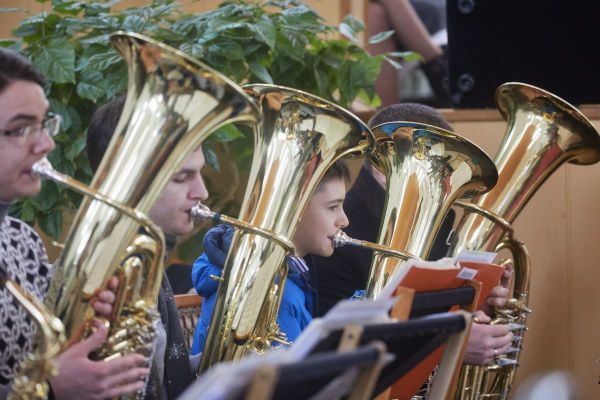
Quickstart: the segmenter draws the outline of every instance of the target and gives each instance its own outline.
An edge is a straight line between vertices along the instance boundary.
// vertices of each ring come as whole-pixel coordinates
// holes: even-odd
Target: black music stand
[[[416,318],[431,314],[445,312],[454,306],[468,307],[472,305],[475,300],[477,292],[475,288],[471,286],[465,286],[457,288],[415,293],[413,299],[409,318]]]
[[[376,340],[384,342],[389,352],[396,357],[383,368],[374,390],[375,395],[381,393],[416,366],[426,357],[445,343],[448,344],[436,375],[436,381],[432,387],[432,394],[436,384],[436,392],[448,390],[455,370],[462,360],[462,351],[467,338],[471,322],[471,315],[463,311],[459,311],[392,323],[349,327],[332,331],[319,342],[312,350],[312,354],[324,351],[329,351],[346,346],[345,341],[354,340],[358,346]]]
[[[257,368],[245,392],[241,398],[248,400],[278,399],[285,400],[301,400],[309,398],[326,398],[346,396],[351,400],[367,399],[371,397],[375,383],[384,364],[386,352],[385,345],[381,342],[375,341],[351,351],[341,353],[334,351],[319,353],[308,357],[300,362],[275,366],[266,364]],[[336,379],[340,381],[336,385]]]

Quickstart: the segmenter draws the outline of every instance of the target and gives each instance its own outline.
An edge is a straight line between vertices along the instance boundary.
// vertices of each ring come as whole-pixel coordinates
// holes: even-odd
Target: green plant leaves
[[[40,47],[31,53],[31,60],[47,79],[56,83],[75,82],[75,53],[73,45],[67,39],[55,38],[47,41],[45,45]]]
[[[353,16],[346,17],[340,27],[328,26],[320,16],[302,2],[295,0],[278,0],[258,2],[248,2],[241,0],[223,2],[217,9],[194,15],[182,13],[177,2],[170,0],[154,0],[142,6],[113,11],[114,1],[38,0],[48,4],[45,12],[25,19],[12,34],[17,40],[0,40],[0,46],[20,49],[47,78],[50,84],[47,90],[51,110],[61,115],[64,121],[61,132],[56,138],[56,150],[48,157],[57,170],[87,182],[91,179],[91,170],[85,155],[85,131],[94,110],[100,105],[125,93],[128,84],[127,67],[121,57],[110,45],[110,35],[118,30],[139,32],[199,59],[239,83],[274,83],[308,91],[347,107],[358,96],[368,104],[376,104],[378,100],[373,88],[383,56],[373,57],[356,44],[356,34],[364,30],[364,24]],[[38,223],[47,234],[58,238],[63,209],[76,207],[81,196],[69,190],[61,189],[49,182],[37,197],[17,204],[14,209],[25,221]],[[218,130],[211,139],[212,143],[227,142],[231,149],[231,157],[236,160],[246,160],[252,156],[251,135],[241,134],[237,127],[227,126]],[[207,147],[207,159],[211,164],[219,166],[209,143]],[[352,40],[340,39],[340,31]]]

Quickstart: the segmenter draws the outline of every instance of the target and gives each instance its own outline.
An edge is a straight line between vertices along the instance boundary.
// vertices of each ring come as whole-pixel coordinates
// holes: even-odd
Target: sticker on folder
[[[478,270],[476,269],[469,268],[463,267],[463,269],[462,267],[457,275],[458,278],[463,279],[471,280],[474,279],[478,272]]]

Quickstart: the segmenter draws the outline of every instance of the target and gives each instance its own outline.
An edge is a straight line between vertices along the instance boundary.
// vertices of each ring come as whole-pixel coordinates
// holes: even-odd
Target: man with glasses
[[[0,49],[0,271],[2,276],[14,281],[30,294],[40,299],[44,297],[51,277],[52,267],[49,263],[43,243],[31,227],[19,220],[6,215],[10,206],[16,200],[36,195],[41,189],[40,179],[32,173],[32,165],[47,155],[54,147],[53,137],[59,130],[61,118],[48,114],[48,103],[43,90],[45,80],[32,66],[30,62],[11,52]],[[50,379],[54,399],[101,399],[134,393],[143,387],[142,381],[149,371],[141,367],[145,362],[141,355],[133,354],[109,361],[91,361],[87,355],[99,348],[106,339],[107,331],[103,325],[96,323],[97,331],[88,338],[78,343],[72,344],[57,357],[58,375]],[[4,399],[11,390],[11,384],[26,356],[32,352],[35,341],[36,326],[24,309],[15,300],[5,287],[0,287],[0,399]],[[111,314],[114,295],[110,290],[101,290],[94,302],[94,307],[99,315],[107,316]]]

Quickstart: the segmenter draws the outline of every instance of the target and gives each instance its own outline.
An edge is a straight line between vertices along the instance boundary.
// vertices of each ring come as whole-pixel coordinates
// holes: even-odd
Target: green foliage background
[[[48,80],[47,94],[52,111],[61,115],[64,122],[61,133],[56,137],[57,148],[49,157],[55,169],[88,183],[92,173],[85,154],[85,130],[95,108],[125,91],[127,84],[126,65],[109,43],[110,34],[119,30],[142,33],[181,50],[205,62],[241,84],[255,82],[275,83],[304,90],[334,101],[346,108],[357,98],[370,105],[379,104],[373,87],[384,56],[372,56],[357,45],[356,36],[365,26],[353,16],[346,17],[339,27],[330,26],[310,8],[298,1],[286,0],[247,3],[241,0],[224,2],[219,8],[205,13],[191,15],[183,13],[177,3],[171,0],[155,0],[146,6],[116,11],[112,7],[116,2],[91,2],[60,0],[37,0],[48,5],[48,11],[24,20],[13,33],[14,39],[1,39],[0,46],[17,49],[29,58]],[[17,204],[12,212],[27,222],[38,223],[42,230],[54,239],[61,235],[63,209],[76,207],[80,199],[74,192],[47,181],[40,194]],[[226,142],[236,140],[242,142],[233,146],[232,157],[239,158],[250,157],[246,144],[249,139],[230,127],[215,134],[217,141]],[[384,40],[390,33],[373,37],[373,42]],[[209,160],[215,165],[216,159],[208,146]],[[340,38],[339,31],[347,38]]]

